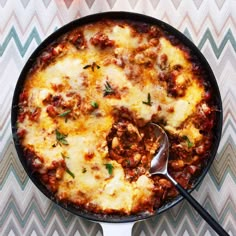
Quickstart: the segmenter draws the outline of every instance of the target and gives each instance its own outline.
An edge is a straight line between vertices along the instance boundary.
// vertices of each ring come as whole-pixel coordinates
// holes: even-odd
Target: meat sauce
[[[177,195],[177,191],[168,179],[158,175],[150,177],[149,172],[151,160],[159,148],[159,141],[148,123],[153,122],[158,124],[166,130],[170,141],[170,156],[168,166],[171,176],[186,189],[191,188],[195,177],[202,171],[208,160],[213,138],[213,129],[215,122],[215,107],[212,97],[211,89],[205,83],[205,73],[200,64],[192,57],[191,52],[176,39],[157,27],[135,22],[121,21],[117,22],[101,21],[96,27],[106,28],[114,25],[122,29],[128,25],[131,29],[131,36],[138,39],[139,45],[129,55],[120,54],[114,51],[118,47],[115,39],[111,39],[108,33],[101,31],[91,34],[89,38],[85,35],[87,28],[79,28],[68,33],[44,50],[40,55],[29,73],[29,77],[55,64],[58,58],[63,59],[67,54],[67,50],[72,47],[81,54],[91,46],[100,52],[104,61],[84,63],[81,67],[83,71],[79,76],[83,82],[78,89],[65,89],[64,84],[50,84],[50,91],[41,101],[41,107],[32,106],[32,95],[30,83],[24,88],[19,97],[18,122],[18,136],[24,149],[25,156],[33,173],[37,174],[42,183],[61,201],[72,203],[85,209],[97,213],[102,211],[106,214],[134,214],[146,211],[152,212]],[[109,120],[110,124],[109,128],[99,136],[104,142],[99,144],[99,149],[107,151],[105,157],[109,161],[115,161],[124,171],[125,180],[130,185],[134,184],[144,176],[151,179],[152,187],[151,194],[141,204],[137,204],[128,212],[110,207],[104,209],[90,199],[82,190],[78,189],[76,198],[71,200],[66,190],[57,196],[61,183],[65,178],[65,173],[70,174],[71,180],[66,183],[67,187],[72,185],[77,173],[73,173],[69,167],[69,158],[67,150],[71,145],[67,139],[71,133],[59,131],[71,124],[78,133],[86,129],[86,120],[104,118],[107,114],[111,115]],[[172,100],[171,106],[156,102],[159,98],[151,93],[145,93],[145,97],[140,100],[139,105],[153,113],[148,119],[136,116],[138,110],[120,104],[133,85],[140,83],[139,92],[145,87],[143,76],[166,92],[166,101]],[[46,160],[38,151],[34,150],[33,145],[25,143],[25,138],[30,131],[27,122],[34,126],[40,125],[45,116],[50,121],[51,126],[55,127],[53,131],[42,130],[45,134],[44,140],[57,139],[50,144],[50,149],[60,148],[59,157],[53,159],[49,165],[45,164]],[[192,81],[186,79],[183,84],[178,76],[187,71],[191,71],[191,77],[202,90],[202,96],[196,104],[196,108],[176,127],[169,122],[162,113],[170,117],[177,112],[173,102],[186,98]],[[177,51],[182,50],[185,60],[189,62],[187,70],[181,63],[171,64],[171,59],[169,55],[161,51],[160,41],[164,38],[168,39],[170,43]],[[103,68],[114,64],[120,70],[124,71],[127,82],[125,86],[119,87],[118,83],[107,75],[100,82],[98,78]],[[91,170],[97,180],[102,178],[100,173],[104,165],[92,164],[96,157],[96,151],[88,151],[84,155],[85,163],[91,163]],[[114,164],[105,163],[109,176],[104,177],[106,182],[114,177],[115,169]],[[198,130],[198,139],[191,140],[185,133],[189,126],[193,133]],[[104,53],[107,49],[112,51],[112,58],[108,57],[104,59]],[[89,168],[82,165],[80,175],[88,173]],[[88,90],[89,96],[84,96],[83,85]],[[147,40],[143,43],[143,34]],[[89,72],[92,79],[87,78]],[[68,74],[68,80],[72,80]],[[95,82],[97,78],[100,83]],[[90,90],[90,85],[94,90]],[[81,122],[80,126],[76,123]],[[99,94],[95,96],[95,92]]]

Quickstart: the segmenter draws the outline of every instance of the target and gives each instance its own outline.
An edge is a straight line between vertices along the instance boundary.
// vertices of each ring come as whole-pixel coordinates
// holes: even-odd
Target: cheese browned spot
[[[169,134],[171,145],[171,174],[186,187],[191,187],[190,178],[194,170],[200,170],[202,166],[202,155],[195,151],[202,147],[205,151],[209,150],[212,136],[211,131],[214,122],[213,109],[209,100],[205,101],[205,96],[210,94],[204,86],[204,74],[200,65],[197,74],[196,69],[192,64],[190,53],[180,45],[173,45],[164,32],[155,26],[143,25],[132,22],[107,20],[84,26],[67,33],[57,40],[55,48],[51,45],[42,52],[26,79],[19,104],[18,125],[18,132],[25,155],[31,162],[32,171],[38,172],[42,181],[48,189],[52,191],[57,199],[74,204],[84,209],[94,212],[128,214],[135,214],[146,211],[150,213],[163,204],[165,200],[176,195],[170,183],[159,176],[149,177],[150,162],[158,146],[158,142],[145,124],[155,122],[161,125]],[[206,125],[209,132],[205,132]]]

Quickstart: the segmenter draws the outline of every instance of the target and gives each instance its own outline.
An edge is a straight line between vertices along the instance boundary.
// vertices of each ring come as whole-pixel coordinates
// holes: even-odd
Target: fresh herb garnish
[[[71,111],[72,110],[67,110],[64,112],[59,114],[58,116],[60,117],[64,117],[68,115]]]
[[[67,115],[71,112],[71,110],[67,110],[64,112],[59,114],[58,116],[61,117],[65,117],[65,122],[67,122],[67,117],[68,119]]]
[[[63,153],[61,153],[62,158],[65,159],[69,159],[69,156],[68,156]]]
[[[186,140],[188,148],[189,148],[193,147],[193,143],[191,142],[187,136],[183,136],[184,140]]]
[[[111,86],[107,80],[105,84],[105,89],[103,90],[104,92],[104,94],[102,95],[106,96],[114,93],[114,91],[112,87]]]
[[[69,168],[66,168],[66,172],[73,178],[75,178],[75,176],[73,172],[71,172]]]
[[[142,101],[143,104],[151,106],[152,104],[151,100],[151,96],[149,92],[148,94],[147,99],[147,101]]]
[[[69,145],[68,141],[66,139],[67,135],[61,133],[56,129],[55,131],[57,143],[60,145],[62,144],[65,145]]]
[[[127,162],[127,166],[130,166],[130,159],[127,159],[126,162]]]
[[[85,69],[92,67],[91,66],[91,65],[87,65],[82,68]]]
[[[97,108],[98,108],[98,103],[96,101],[92,101],[91,104],[92,107]]]
[[[82,170],[82,173],[86,173],[87,171],[88,170],[84,167]]]
[[[96,67],[96,69],[100,69],[100,67],[97,63],[96,65],[96,62],[92,62],[94,63],[86,65],[82,68],[84,69],[91,68],[92,70],[93,72]]]
[[[112,164],[108,163],[106,163],[105,166],[108,171],[109,175],[112,175],[113,170],[114,166]]]
[[[92,71],[93,69],[93,65],[96,66],[97,69],[100,69],[100,66],[95,63],[93,63],[92,66]]]

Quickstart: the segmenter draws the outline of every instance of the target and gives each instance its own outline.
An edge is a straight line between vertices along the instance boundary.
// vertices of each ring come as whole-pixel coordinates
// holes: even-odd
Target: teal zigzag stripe
[[[11,40],[12,39],[15,43],[22,57],[24,56],[28,49],[32,41],[35,39],[36,43],[39,44],[41,43],[41,40],[37,30],[35,27],[32,30],[27,40],[23,46],[14,27],[13,26],[3,42],[2,46],[1,44],[0,47],[0,56],[2,56],[7,47]]]
[[[69,227],[74,216],[74,215],[70,214],[66,218],[64,213],[63,215],[63,210],[59,207],[52,203],[50,206],[50,208],[45,218],[43,215],[39,208],[38,210],[38,205],[35,200],[31,200],[30,205],[24,215],[22,215],[19,211],[16,200],[12,197],[4,210],[4,212],[0,219],[0,226],[1,228],[5,221],[8,217],[10,215],[13,213],[21,227],[25,227],[26,223],[29,221],[30,217],[34,214],[38,217],[37,218],[43,227],[46,228],[55,213],[60,218],[61,224],[63,221],[63,225],[67,228]]]
[[[211,169],[210,168],[209,173],[210,177],[214,184],[214,185],[218,191],[220,191],[222,186],[225,182],[226,177],[229,175],[233,180],[236,185],[236,178],[233,172],[230,167],[231,166],[227,166],[223,175],[221,179],[220,180],[220,184],[217,180],[214,173],[213,174]],[[197,187],[200,188],[201,184]]]
[[[188,222],[183,220],[186,215],[188,215],[188,219],[193,223],[196,229],[201,227],[203,220],[199,215],[193,214],[192,208],[186,201],[181,205],[176,216],[174,212],[170,211],[164,213],[159,216],[153,217],[146,221],[142,222],[136,224],[134,228],[135,235],[137,235],[136,231],[137,232],[141,231],[145,232],[145,235],[149,235],[152,233],[151,235],[161,235],[165,231],[167,235],[175,235],[176,229],[180,228],[181,223],[181,229],[177,235],[184,235],[184,233],[188,232],[188,235],[195,235],[196,231],[195,232]],[[235,208],[231,200],[228,200],[225,205],[224,212],[220,214],[219,223],[223,223],[227,214],[228,215],[234,216],[234,212]],[[205,230],[211,230],[207,224],[201,229],[202,233],[198,235],[205,235]],[[215,218],[216,214],[212,214],[212,207],[206,204],[207,209]],[[171,230],[169,225],[171,225],[173,232]]]
[[[10,174],[12,173],[17,181],[17,184],[18,182],[20,188],[23,190],[24,190],[27,185],[29,181],[29,177],[27,176],[23,179],[25,180],[21,180],[21,179],[16,172],[15,168],[13,167],[15,166],[10,165],[10,166],[7,171],[7,172],[2,181],[1,183],[0,181],[0,191],[2,190],[3,186],[5,186],[7,180]]]
[[[194,214],[192,210],[192,207],[187,201],[183,200],[177,207],[179,207],[177,213],[177,214],[171,211],[167,211],[159,216],[153,217],[148,220],[148,224],[149,224],[154,228],[160,221],[160,217],[165,216],[168,220],[168,221],[174,228],[178,228],[179,224],[181,224],[182,220],[186,215],[186,214],[190,217],[188,217],[191,221],[196,227],[200,226],[201,223],[203,219],[198,215]],[[235,214],[235,206],[233,200],[229,198],[225,203],[224,209],[221,214],[217,214],[215,211],[214,205],[211,200],[208,197],[204,205],[204,206],[216,220],[218,216],[219,217],[218,222],[223,222],[226,216],[226,214],[231,214],[233,217]]]
[[[2,129],[0,133],[0,141],[2,141],[5,136],[6,138],[8,131],[8,130],[10,126],[10,119],[7,119],[4,125],[1,129]],[[0,149],[0,156],[1,154],[1,153],[5,151],[4,149]],[[10,109],[10,106],[9,107]]]
[[[200,42],[197,46],[200,49],[200,51],[208,40],[213,50],[216,57],[219,58],[224,48],[228,41],[229,42],[230,42],[235,52],[236,52],[236,41],[232,32],[231,29],[228,30],[218,48],[216,44],[216,43],[212,35],[210,30],[208,29],[207,29],[204,34]],[[184,31],[185,36],[189,38],[192,42],[193,40],[190,33],[187,28]]]
[[[230,119],[229,119],[223,128],[222,133],[222,138],[225,134],[226,136],[226,132],[228,129],[232,129],[234,134],[235,132],[236,134],[236,127],[234,122]]]
[[[232,48],[233,46],[235,53],[236,51],[236,41],[230,29],[228,31],[224,37],[218,49],[217,46],[211,33],[209,29],[207,29],[198,46],[201,50],[208,39],[214,52],[217,58],[220,56],[224,48],[228,41],[232,44]]]
[[[4,224],[8,217],[13,213],[18,222],[23,229],[34,213],[42,226],[42,227],[46,228],[55,214],[56,214],[59,219],[60,223],[66,228],[70,227],[73,221],[75,216],[73,214],[65,215],[63,209],[54,204],[51,204],[48,210],[46,215],[42,214],[36,201],[32,199],[29,206],[24,214],[20,213],[18,208],[16,204],[16,200],[12,197],[11,197],[1,217],[0,222],[0,228]],[[181,224],[182,220],[187,213],[190,219],[192,219],[192,223],[198,228],[203,219],[197,215],[193,214],[192,208],[186,201],[182,203],[177,215],[176,215],[171,211],[166,212],[162,215],[153,217],[147,221],[153,227],[160,222],[160,217],[165,216],[168,220],[168,221],[175,229]],[[218,216],[216,213],[211,200],[208,199],[205,204],[205,206],[209,212],[211,212],[212,216],[216,218],[219,217],[219,221],[221,224],[224,220],[227,214],[234,215],[235,209],[232,199],[228,199],[226,203],[225,202],[224,212]]]
[[[15,43],[19,51],[21,56],[24,57],[25,54],[31,43],[34,39],[38,43],[36,44],[40,44],[42,40],[40,37],[38,32],[36,28],[34,27],[24,45],[23,46],[16,31],[14,27],[12,27],[9,32],[5,39],[0,47],[0,56],[2,56],[3,55],[11,40],[13,40]],[[218,47],[209,29],[207,29],[203,36],[198,45],[197,45],[199,49],[203,49],[202,48],[208,40],[213,50],[216,57],[219,58],[226,44],[229,42],[232,46],[235,52],[236,52],[236,41],[231,30],[229,29],[225,35],[222,41]],[[185,29],[184,32],[185,35],[192,40],[191,34],[189,33],[188,29]]]

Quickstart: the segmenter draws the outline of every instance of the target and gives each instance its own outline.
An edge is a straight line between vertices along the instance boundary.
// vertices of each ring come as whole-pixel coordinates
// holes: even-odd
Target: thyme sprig
[[[55,131],[57,143],[60,145],[63,145],[61,144],[65,145],[69,145],[68,141],[66,139],[67,135],[63,134],[58,131],[58,129],[55,130]]]
[[[59,114],[58,116],[60,117],[64,117],[68,115],[71,111],[72,110],[67,110],[64,112]]]
[[[72,110],[68,109],[70,110],[66,110],[65,112],[59,114],[58,117],[65,117],[65,122],[67,122],[68,114],[71,113]]]
[[[110,163],[106,163],[105,166],[108,171],[109,175],[112,175],[114,166]]]
[[[69,156],[68,156],[63,153],[61,153],[62,158],[65,159],[69,159]]]
[[[92,62],[94,63],[86,65],[82,68],[84,69],[91,68],[93,72],[95,69],[95,68],[98,69],[100,69],[100,67],[96,62]]]
[[[151,106],[152,105],[151,96],[149,92],[147,96],[147,101],[142,101],[143,104]]]
[[[72,178],[75,178],[75,175],[67,166],[66,171]]]
[[[115,91],[114,90],[111,86],[107,80],[104,86],[105,86],[105,87],[104,91],[103,89],[104,93],[103,95],[106,96],[112,94],[114,94]]]
[[[189,148],[193,147],[194,144],[191,142],[189,138],[185,135],[184,137],[183,135],[183,139],[187,142],[188,149]]]

